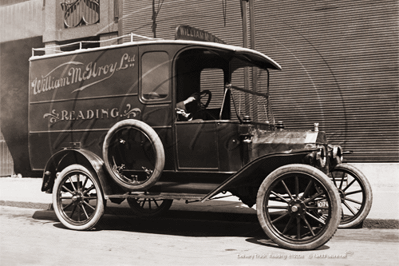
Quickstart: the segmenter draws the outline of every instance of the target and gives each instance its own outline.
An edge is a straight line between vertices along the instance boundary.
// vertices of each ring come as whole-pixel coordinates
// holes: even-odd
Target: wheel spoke
[[[334,173],[331,173],[331,174],[333,180],[333,182],[335,186],[336,188],[337,186]]]
[[[156,200],[154,199],[153,199],[155,204],[158,209],[159,207],[159,206]]]
[[[301,235],[300,234],[301,230],[300,227],[301,229],[300,221],[300,217],[298,216],[296,217],[297,227],[297,238],[298,240],[301,239]]]
[[[295,176],[295,189],[296,199],[298,199],[299,195],[299,181],[298,176]]]
[[[317,221],[320,223],[323,223],[321,224],[325,225],[325,222],[322,220],[316,217],[310,213],[309,212],[305,212],[308,216]]]
[[[362,190],[356,190],[358,191],[353,191],[346,193],[345,192],[345,196],[354,194],[361,193],[364,191]]]
[[[84,201],[83,202],[83,203],[94,211],[95,209],[95,207],[91,206],[88,202]]]
[[[281,182],[285,188],[287,192],[291,199],[292,201],[293,199],[293,197],[291,193],[285,183],[284,180],[281,180]]]
[[[147,199],[145,198],[142,202],[141,208],[143,208],[145,203]]]
[[[69,193],[73,194],[73,191],[69,190],[65,185],[62,185],[62,189],[63,188],[69,192]]]
[[[82,203],[80,206],[80,207],[83,211],[84,215],[85,213],[86,219],[89,219],[89,216],[86,210],[83,205]],[[84,203],[88,204],[85,202],[84,202]]]
[[[305,204],[308,203],[308,202],[313,200],[323,194],[324,194],[324,191],[322,191],[318,193],[307,199],[306,199],[303,201]]]
[[[80,174],[77,174],[77,190],[80,190]]]
[[[68,179],[69,180],[72,187],[75,192],[76,190],[76,189],[70,176]]]
[[[305,216],[300,217],[304,220],[312,235],[315,236],[315,234],[312,228],[307,220]]]
[[[281,199],[285,202],[288,203],[289,201],[284,198],[282,198],[284,197],[279,194],[273,191],[271,191],[272,194]]]
[[[87,183],[87,181],[90,179],[86,176],[85,175],[85,180],[82,186],[82,189],[84,189]]]
[[[341,191],[342,188],[342,184],[343,186],[344,179],[346,175],[345,173],[344,173],[341,178],[341,180],[339,188]]]
[[[277,218],[273,220],[272,219],[272,223],[274,223],[287,216],[288,215],[290,214],[287,212],[283,214]]]
[[[72,218],[74,213],[75,213],[77,205],[75,204],[74,203],[74,207],[71,213],[70,218]]]
[[[68,206],[63,207],[62,211],[63,210],[64,211],[72,205],[75,203],[73,202],[72,202],[67,205]]]
[[[347,208],[353,215],[356,215],[356,211],[355,213],[352,208],[344,201],[343,203]]]
[[[344,193],[356,180],[357,179],[353,179],[348,185],[349,186],[347,186],[343,189]]]
[[[80,223],[81,219],[81,214],[82,210],[79,204],[76,205],[79,210],[78,211],[78,220]]]
[[[352,202],[357,204],[362,205],[362,202],[349,198],[346,198],[345,196],[345,200]]]
[[[83,195],[85,195],[95,188],[94,184],[93,184],[83,192]]]
[[[286,209],[287,211],[288,207],[289,206],[269,206],[266,208],[273,209]]]
[[[306,197],[309,192],[311,187],[313,183],[313,182],[314,181],[310,180],[301,198],[302,199]]]
[[[282,233],[283,234],[284,234],[292,227],[289,227],[293,221],[295,219],[291,216]]]

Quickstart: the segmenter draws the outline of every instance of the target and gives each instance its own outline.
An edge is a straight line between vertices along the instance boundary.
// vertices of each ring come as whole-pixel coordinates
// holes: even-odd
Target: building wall
[[[32,47],[43,47],[42,38],[38,37],[24,39],[0,43],[0,111],[0,127],[7,145],[14,161],[14,165],[15,173],[20,173],[24,176],[38,176],[40,173],[31,172],[28,154],[28,91],[29,69],[29,58],[32,52]]]
[[[2,5],[0,5],[0,42],[6,42],[20,39],[24,39],[43,35],[44,27],[44,18],[42,10],[44,9],[44,5],[45,1],[41,0],[19,1],[13,0],[15,1],[2,1]]]
[[[13,176],[14,172],[14,166],[12,157],[10,153],[6,142],[0,130],[0,177],[6,177]],[[1,129],[1,125],[0,123],[0,127]]]
[[[264,1],[254,0],[256,49],[268,55],[282,65],[283,72],[271,72],[271,94],[272,104],[276,119],[284,121],[286,129],[312,129],[315,122],[320,123],[320,129],[326,132],[331,143],[340,145],[354,153],[346,156],[349,161],[362,163],[391,162],[399,162],[398,95],[398,28],[397,19],[398,7],[394,1],[355,1],[349,0],[327,1]],[[175,30],[178,25],[185,24],[205,30],[214,34],[230,44],[243,45],[241,1],[213,1],[165,0],[160,8],[155,5],[155,11],[159,11],[156,17],[156,37],[168,39],[174,38]],[[154,37],[153,0],[125,1],[123,3],[123,16],[120,22],[120,34],[136,33]],[[266,81],[261,78],[260,83],[265,85]]]

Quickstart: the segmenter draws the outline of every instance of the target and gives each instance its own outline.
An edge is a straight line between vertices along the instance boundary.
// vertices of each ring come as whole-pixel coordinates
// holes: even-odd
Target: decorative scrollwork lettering
[[[138,108],[133,108],[133,110],[130,104],[127,104],[126,108],[127,108],[124,112],[122,116],[125,117],[130,118],[131,115],[133,118],[138,117],[141,115],[141,110]]]
[[[43,118],[47,118],[50,117],[49,121],[51,125],[52,124],[53,124],[59,121],[60,119],[59,112],[58,114],[54,108],[51,112],[52,113],[45,113],[43,116]]]

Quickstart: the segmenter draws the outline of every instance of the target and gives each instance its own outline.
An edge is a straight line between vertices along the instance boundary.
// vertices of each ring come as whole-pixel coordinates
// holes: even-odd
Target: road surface
[[[0,206],[0,265],[97,265],[190,265],[358,265],[395,265],[399,259],[399,229],[340,229],[328,243],[317,250],[299,252],[279,248],[268,240],[257,222],[255,215],[180,211],[170,211],[166,216],[156,220],[140,219],[126,214],[129,210],[108,210],[95,230],[79,232],[66,229],[58,221],[53,211]]]

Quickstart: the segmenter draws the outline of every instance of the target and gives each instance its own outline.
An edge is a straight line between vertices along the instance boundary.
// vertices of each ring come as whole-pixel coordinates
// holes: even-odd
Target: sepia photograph
[[[116,265],[397,265],[399,255],[399,1],[344,0],[0,0],[0,265]]]

